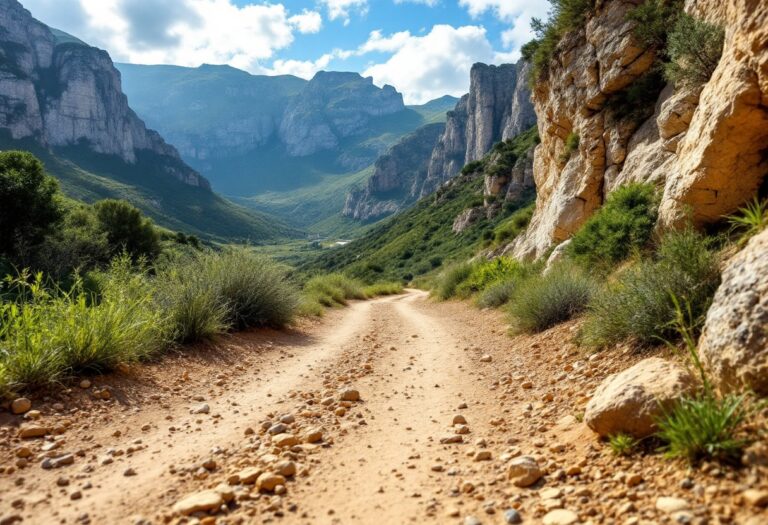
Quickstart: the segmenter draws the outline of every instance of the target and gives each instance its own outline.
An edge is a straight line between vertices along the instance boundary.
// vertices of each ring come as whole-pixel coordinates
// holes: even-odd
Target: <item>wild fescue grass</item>
[[[768,227],[768,200],[760,201],[756,196],[754,200],[739,209],[737,213],[730,217],[728,220],[733,230],[739,233],[738,244],[743,245],[752,237]]]
[[[657,422],[659,429],[655,435],[665,443],[662,448],[668,458],[681,459],[693,462],[703,458],[724,461],[737,461],[747,441],[737,437],[739,428],[748,416],[747,401],[746,395],[728,395],[721,397],[715,391],[699,358],[696,338],[697,322],[689,303],[681,302],[674,294],[671,298],[675,309],[675,316],[669,325],[678,332],[679,338],[683,341],[684,358],[701,380],[701,387],[697,394],[683,398],[670,409],[663,411]],[[667,340],[666,345],[675,352],[679,352],[678,346]]]
[[[447,300],[455,296],[458,288],[471,274],[473,269],[473,265],[469,263],[460,263],[444,270],[438,278],[437,285],[435,292],[438,299],[443,300]]]
[[[398,283],[377,283],[365,287],[363,290],[364,295],[369,298],[384,296],[395,295],[403,293],[404,288],[402,284]]]
[[[523,281],[513,294],[509,303],[509,312],[513,333],[531,333],[543,331],[559,323],[569,320],[584,311],[595,289],[595,283],[578,268],[567,264],[562,264],[553,268],[546,274],[533,276]]]
[[[521,283],[530,277],[537,274],[541,271],[541,264],[517,263],[510,271],[501,276],[501,278],[485,286],[480,292],[477,299],[477,305],[482,308],[498,308],[508,303]]]
[[[175,342],[186,343],[207,339],[228,330],[262,326],[281,327],[289,323],[295,315],[299,300],[297,290],[289,283],[283,270],[270,260],[242,249],[235,249],[219,253],[209,252],[192,257],[161,272],[157,279],[157,301],[170,314]]]
[[[638,444],[638,440],[630,435],[624,433],[621,433],[610,436],[608,441],[610,449],[615,456],[630,456],[634,451]]]
[[[152,295],[143,273],[134,274],[128,271],[127,261],[122,260],[112,266],[110,278],[102,281],[102,294],[97,297],[85,292],[80,281],[69,291],[45,288],[41,273],[33,278],[24,273],[12,283],[18,288],[18,301],[0,306],[0,362],[7,384],[13,387],[37,387],[51,384],[75,373],[86,371],[106,371],[121,363],[131,363],[147,357],[162,349],[167,342],[168,328],[165,315],[154,307]]]
[[[715,291],[720,283],[719,258],[709,239],[691,230],[668,234],[663,240],[655,256],[641,261],[622,271],[602,290],[594,294],[588,308],[588,315],[580,336],[580,341],[587,346],[600,349],[623,341],[632,340],[641,345],[656,345],[661,338],[665,339],[677,337],[677,332],[671,325],[676,315],[676,308],[672,297],[678,297],[691,306],[692,313],[697,320],[703,317],[708,309]]]

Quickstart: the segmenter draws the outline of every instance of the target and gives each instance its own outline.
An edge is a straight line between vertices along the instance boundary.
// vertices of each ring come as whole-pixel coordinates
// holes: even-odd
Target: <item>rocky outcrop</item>
[[[445,126],[441,123],[424,126],[403,139],[377,160],[372,174],[364,188],[349,192],[342,215],[361,221],[371,221],[397,212],[417,200],[422,193],[427,174],[429,156]]]
[[[527,80],[530,67],[525,61],[498,66],[476,63],[471,70],[469,94],[461,99],[454,110],[448,114],[445,131],[431,155],[424,195],[429,194],[446,181],[456,176],[464,165],[482,158],[499,141],[512,138],[531,127],[537,120],[531,100]]]
[[[768,4],[757,0],[687,0],[685,10],[726,27],[725,47],[722,60],[709,82],[700,89],[664,87],[654,72],[655,51],[640,44],[626,13],[638,3],[610,0],[597,3],[584,28],[567,35],[558,45],[556,56],[534,90],[534,102],[538,118],[541,143],[536,152],[534,171],[538,197],[536,211],[527,233],[516,241],[511,251],[520,258],[539,258],[554,245],[570,237],[602,204],[607,194],[618,186],[631,181],[653,182],[663,189],[659,228],[679,227],[690,215],[696,226],[717,221],[754,195],[768,171],[768,156],[765,152],[768,130]],[[626,92],[631,86],[651,97],[646,105],[653,115],[624,114]],[[580,136],[578,151],[566,158],[562,155],[570,133]]]
[[[728,263],[723,274],[723,281],[716,294],[712,306],[708,312],[704,330],[700,342],[699,350],[702,361],[714,383],[723,393],[750,389],[762,395],[768,395],[768,229],[752,239],[745,248]]]
[[[279,134],[291,156],[306,156],[324,150],[336,148],[341,139],[359,134],[364,131],[372,118],[393,114],[405,110],[402,95],[391,86],[386,85],[382,88],[376,87],[370,77],[364,78],[355,73],[329,72],[319,72],[289,105],[281,121]]]
[[[650,436],[656,430],[656,418],[683,396],[695,387],[695,381],[687,371],[670,362],[655,357],[646,359],[624,371],[610,376],[596,389],[587,405],[584,418],[585,423],[594,431],[602,437],[623,433],[639,438]]]
[[[130,164],[135,163],[140,152],[145,151],[169,160],[168,173],[189,185],[210,187],[205,179],[182,163],[176,150],[162,139],[159,134],[148,129],[130,108],[121,88],[121,77],[106,52],[72,40],[60,42],[48,27],[34,19],[16,0],[0,0],[0,101],[0,128],[5,129],[13,139],[33,138],[47,147],[85,147],[96,153],[115,156]]]

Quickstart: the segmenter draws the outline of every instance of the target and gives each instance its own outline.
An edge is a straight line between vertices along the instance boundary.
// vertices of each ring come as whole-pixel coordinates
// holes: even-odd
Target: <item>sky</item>
[[[372,77],[377,85],[391,84],[404,94],[406,104],[420,104],[444,95],[460,96],[468,91],[470,66],[476,62],[498,64],[518,61],[520,47],[532,38],[530,23],[532,17],[545,18],[549,4],[543,0],[131,0],[19,0],[37,19],[109,52],[114,61],[141,64],[170,64],[193,67],[203,64],[227,64],[255,74],[290,74],[309,79],[319,70],[352,71]]]

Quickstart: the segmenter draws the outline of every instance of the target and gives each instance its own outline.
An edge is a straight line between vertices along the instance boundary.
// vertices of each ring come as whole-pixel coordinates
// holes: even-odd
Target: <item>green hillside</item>
[[[434,194],[421,200],[412,208],[373,227],[362,237],[343,247],[326,249],[300,268],[303,272],[343,271],[370,282],[397,279],[409,281],[452,262],[465,259],[473,255],[484,245],[490,245],[499,229],[507,224],[515,213],[531,204],[534,198],[533,194],[525,196],[518,201],[505,203],[499,214],[489,220],[484,217],[459,234],[453,233],[452,226],[455,218],[463,211],[483,204],[484,171],[496,166],[490,164],[490,154],[483,161],[479,170],[458,176]],[[510,165],[538,141],[536,130],[532,129],[501,146],[510,153],[502,156]]]
[[[273,242],[296,236],[297,232],[278,220],[237,205],[210,191],[185,184],[163,172],[160,166],[168,163],[158,164],[149,154],[140,155],[136,165],[129,165],[110,156],[94,154],[85,148],[63,148],[50,151],[31,140],[12,140],[5,134],[0,134],[0,150],[20,149],[30,151],[43,161],[48,172],[60,181],[65,194],[75,199],[90,202],[107,198],[118,198],[131,202],[160,225],[172,229],[218,241]]]

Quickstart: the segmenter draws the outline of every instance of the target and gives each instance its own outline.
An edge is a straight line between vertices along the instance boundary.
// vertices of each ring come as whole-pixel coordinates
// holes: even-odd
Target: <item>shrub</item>
[[[221,302],[226,305],[227,313],[225,323],[229,326],[239,329],[262,326],[281,327],[289,323],[295,314],[299,299],[297,291],[288,281],[285,271],[270,260],[242,249],[231,249],[220,254],[210,253],[198,257],[189,271],[196,271],[219,296]]]
[[[471,161],[462,168],[461,173],[463,175],[469,175],[478,171],[483,168],[483,162],[478,160],[474,161]]]
[[[328,274],[311,278],[304,286],[302,301],[301,312],[306,315],[322,315],[323,307],[344,306],[351,299],[367,299],[363,285],[359,280],[350,278],[342,274]]]
[[[662,50],[666,48],[668,34],[671,28],[675,26],[676,20],[682,12],[683,6],[683,0],[648,0],[631,10],[628,14],[628,19],[636,23],[634,31],[636,37],[647,46]]]
[[[7,382],[15,387],[33,387],[51,384],[75,372],[108,370],[121,363],[133,362],[150,356],[165,345],[167,333],[167,324],[163,313],[154,308],[151,295],[144,275],[131,273],[125,260],[118,260],[101,280],[102,292],[101,297],[94,297],[84,292],[80,281],[68,292],[45,289],[41,273],[32,279],[25,273],[12,283],[18,288],[19,301],[0,305],[0,365],[3,369]]]
[[[486,286],[480,294],[477,300],[478,307],[487,308],[497,308],[508,303],[518,286],[526,279],[539,273],[541,269],[541,265],[536,263],[532,264],[517,263],[516,268],[500,279]]]
[[[668,36],[667,51],[670,61],[665,67],[665,73],[668,80],[678,86],[696,86],[706,83],[711,77],[719,63],[723,51],[724,35],[724,30],[720,27],[695,18],[685,13],[680,13],[672,31]]]
[[[672,409],[664,413],[659,419],[657,436],[665,443],[664,449],[667,457],[685,459],[692,462],[704,458],[728,461],[737,461],[746,442],[736,437],[737,430],[746,418],[745,395],[736,396],[730,395],[723,398],[718,398],[710,394],[703,394],[696,397],[684,398]]]
[[[114,254],[126,251],[132,256],[135,261],[143,257],[152,260],[160,253],[160,237],[151,220],[143,216],[139,210],[127,202],[113,199],[108,199],[97,202],[94,207],[102,229],[106,232],[107,238]]]
[[[363,289],[363,293],[366,297],[370,298],[389,295],[396,295],[402,293],[404,288],[402,284],[398,283],[378,283],[367,286]]]
[[[56,180],[46,174],[42,163],[30,153],[17,151],[0,152],[0,240],[0,254],[14,259],[19,256],[23,258],[29,248],[38,244],[51,229],[61,219],[62,211],[57,197],[58,185]]]
[[[756,196],[753,201],[738,210],[738,212],[729,218],[729,222],[734,230],[740,233],[738,244],[743,245],[752,237],[768,227],[768,200],[761,201]]]
[[[599,348],[627,340],[633,340],[642,345],[658,344],[662,339],[675,339],[679,335],[672,324],[676,318],[676,297],[690,306],[692,319],[698,324],[705,314],[720,280],[718,256],[712,247],[712,241],[691,230],[668,234],[663,240],[655,258],[643,260],[620,273],[615,280],[599,293],[595,294],[589,304],[588,315],[581,334],[581,341],[586,345]]]
[[[592,295],[594,287],[594,282],[577,268],[562,264],[555,267],[545,275],[535,275],[523,281],[514,292],[509,303],[509,310],[513,332],[526,333],[539,332],[572,318],[584,310]]]
[[[578,149],[580,142],[580,136],[577,132],[573,131],[566,137],[564,146],[564,150],[560,157],[560,161],[563,163],[566,163]]]
[[[470,275],[472,271],[472,265],[469,263],[460,263],[444,270],[437,280],[436,293],[439,300],[447,300],[455,296],[459,285],[465,281]]]
[[[494,231],[494,244],[499,245],[508,243],[512,241],[526,229],[530,223],[535,209],[535,202],[529,205],[516,211],[507,219],[496,227]]]
[[[490,285],[506,279],[510,279],[518,275],[522,272],[522,265],[514,259],[507,257],[499,257],[494,259],[482,261],[473,264],[471,270],[470,275],[461,283],[456,288],[456,294],[462,297],[467,297],[485,289]]]
[[[616,456],[630,456],[637,446],[638,442],[635,438],[627,434],[621,433],[609,436],[609,445],[613,454]]]
[[[659,201],[654,186],[647,184],[631,184],[615,190],[607,199],[603,207],[596,212],[579,230],[573,237],[567,249],[568,255],[578,262],[587,265],[612,265],[626,259],[632,252],[645,246],[649,241],[656,221]]]
[[[172,339],[179,343],[191,343],[213,338],[229,329],[228,321],[231,317],[228,304],[217,286],[217,282],[201,271],[203,265],[197,258],[183,263],[174,265],[160,272],[157,277],[156,300],[159,308],[169,313],[172,330]]]

